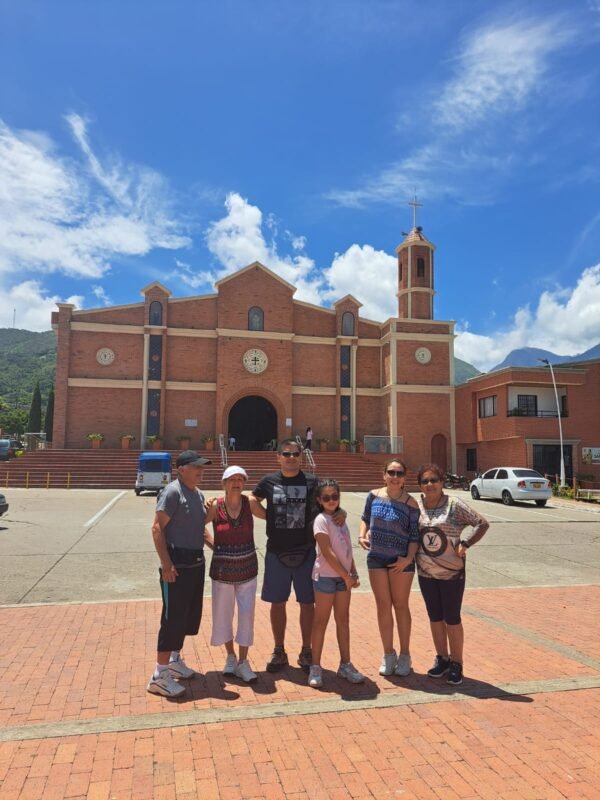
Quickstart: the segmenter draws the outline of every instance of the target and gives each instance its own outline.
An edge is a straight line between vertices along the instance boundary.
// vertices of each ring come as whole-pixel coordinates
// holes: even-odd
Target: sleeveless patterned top
[[[226,583],[237,584],[244,583],[256,577],[258,572],[258,564],[253,535],[253,519],[248,498],[242,495],[241,499],[242,504],[239,516],[234,519],[230,517],[227,511],[224,498],[218,498],[217,503],[216,517],[213,523],[214,537],[214,549],[210,567],[210,577],[214,580]]]

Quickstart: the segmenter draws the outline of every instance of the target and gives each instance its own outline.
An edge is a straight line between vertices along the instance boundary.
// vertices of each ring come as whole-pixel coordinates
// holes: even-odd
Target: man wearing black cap
[[[195,673],[184,662],[180,654],[186,636],[198,634],[202,612],[205,570],[205,562],[203,553],[205,518],[204,496],[197,488],[202,479],[204,466],[212,461],[201,457],[194,450],[184,450],[176,459],[178,477],[166,486],[159,497],[156,508],[156,519],[152,531],[155,547],[160,559],[160,582],[163,603],[158,641],[156,667],[147,687],[149,692],[173,698],[185,693],[185,688],[174,679],[190,679]]]

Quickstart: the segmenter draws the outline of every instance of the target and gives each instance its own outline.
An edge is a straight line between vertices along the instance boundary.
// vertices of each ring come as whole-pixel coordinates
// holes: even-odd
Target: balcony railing
[[[507,411],[507,416],[512,417],[532,417],[557,418],[559,414],[555,411],[551,411],[531,410],[514,408]],[[568,413],[563,411],[561,414],[561,418],[568,417]]]

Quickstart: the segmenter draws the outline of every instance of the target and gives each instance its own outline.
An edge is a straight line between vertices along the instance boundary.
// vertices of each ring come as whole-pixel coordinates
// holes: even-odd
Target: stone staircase
[[[139,451],[135,450],[112,450],[100,448],[80,450],[37,450],[6,462],[0,462],[0,487],[49,488],[99,488],[134,489]],[[344,491],[366,491],[382,484],[382,465],[387,459],[387,455],[329,452],[315,452],[316,471],[319,476],[336,478]],[[272,452],[239,451],[228,453],[228,464],[240,464],[249,473],[248,488],[252,488],[264,474],[277,469],[276,455]],[[199,451],[204,456],[211,459],[213,463],[206,467],[202,486],[206,489],[221,489],[222,466],[217,452]],[[408,491],[416,491],[416,475],[409,472],[407,484]],[[311,470],[303,456],[302,470],[307,471]],[[178,451],[169,451],[174,461]]]

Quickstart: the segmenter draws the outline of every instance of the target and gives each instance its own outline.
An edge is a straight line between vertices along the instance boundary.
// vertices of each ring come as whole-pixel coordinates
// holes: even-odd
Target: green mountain
[[[455,357],[454,361],[455,373],[455,386],[464,383],[471,378],[482,373],[469,363]]]
[[[44,410],[50,387],[55,383],[56,337],[53,330],[41,333],[11,328],[0,328],[0,397],[9,407],[29,410],[35,384],[39,380]]]

